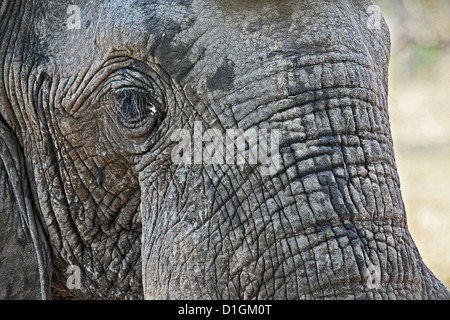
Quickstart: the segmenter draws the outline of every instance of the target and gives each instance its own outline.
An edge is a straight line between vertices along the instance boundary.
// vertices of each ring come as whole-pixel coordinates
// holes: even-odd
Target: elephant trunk
[[[226,152],[215,162],[196,161],[196,156],[211,153],[211,144],[227,141],[229,130],[210,131],[210,135],[205,138],[207,123],[199,135],[201,122],[191,124],[184,140],[184,163],[174,163],[174,153],[161,154],[148,163],[140,175],[142,192],[141,216],[143,221],[142,243],[144,293],[146,298],[170,298],[170,299],[420,298],[439,296],[439,292],[446,292],[422,262],[408,229],[397,175],[387,109],[387,86],[375,74],[367,61],[343,58],[338,56],[319,57],[316,64],[300,62],[291,52],[274,52],[272,59],[288,59],[292,68],[283,72],[276,72],[264,82],[248,81],[249,92],[255,92],[251,86],[259,86],[262,99],[245,100],[245,104],[224,96],[220,103],[233,105],[233,114],[241,117],[236,125],[245,132],[279,134],[279,143],[272,143],[272,153],[280,156],[276,171],[263,174],[261,166],[251,164],[252,139],[246,140],[246,165],[241,165],[231,157],[226,146],[212,149]],[[150,174],[166,163],[165,176]],[[216,137],[222,132],[222,139],[211,139],[211,131]],[[253,139],[259,145],[264,139]],[[332,79],[328,84],[323,79]],[[265,149],[260,145],[255,150]]]

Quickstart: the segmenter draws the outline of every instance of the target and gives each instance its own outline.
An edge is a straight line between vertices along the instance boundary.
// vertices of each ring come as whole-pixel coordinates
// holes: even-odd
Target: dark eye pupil
[[[118,94],[116,99],[118,106],[118,110],[122,116],[126,119],[131,122],[138,122],[144,120],[147,116],[151,116],[152,114],[156,114],[157,110],[156,108],[149,100],[144,94],[137,92],[126,92]]]

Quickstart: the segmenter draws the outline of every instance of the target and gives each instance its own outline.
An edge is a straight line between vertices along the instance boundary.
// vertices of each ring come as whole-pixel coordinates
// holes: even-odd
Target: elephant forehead
[[[37,41],[41,45],[38,49],[46,56],[53,60],[56,66],[56,72],[61,71],[72,74],[72,67],[79,71],[104,64],[115,52],[121,51],[127,56],[142,60],[151,57],[155,48],[164,43],[169,41],[172,37],[193,20],[187,5],[190,1],[150,1],[138,0],[134,1],[112,0],[108,1],[100,0],[85,2],[74,5],[69,1],[61,1],[49,0],[36,15],[37,20],[35,30]],[[45,52],[41,51],[45,48]]]
[[[54,17],[45,14],[41,24],[45,25],[42,36],[48,39],[56,37],[55,41],[46,41],[52,55],[64,57],[64,63],[72,63],[77,66],[101,63],[114,51],[123,50],[130,56],[143,60],[148,60],[160,63],[172,76],[180,78],[203,57],[207,57],[208,64],[217,64],[226,59],[230,59],[240,64],[239,69],[243,73],[257,61],[258,55],[284,48],[301,48],[311,54],[316,50],[351,51],[364,51],[364,38],[358,30],[364,22],[359,21],[359,14],[366,14],[364,3],[357,6],[350,5],[345,1],[323,1],[309,2],[285,0],[281,1],[200,1],[136,0],[132,2],[119,0],[105,1],[98,0],[80,5],[80,27],[74,30],[66,26],[70,19],[70,13],[60,4],[60,10],[53,10]],[[200,64],[198,68],[206,68]]]
[[[346,1],[322,1],[308,2],[287,1],[193,1],[189,7],[174,11],[171,6],[152,8],[147,13],[158,26],[149,25],[148,31],[155,41],[155,49],[151,51],[156,59],[169,73],[172,77],[182,83],[188,72],[207,74],[211,77],[226,75],[225,81],[231,79],[233,72],[229,72],[231,64],[226,61],[232,61],[237,73],[246,74],[262,63],[261,59],[274,52],[293,49],[300,55],[314,55],[326,52],[359,53],[368,55],[366,29],[367,17],[363,17],[366,13],[367,5],[350,6]],[[161,38],[154,33],[159,29]]]

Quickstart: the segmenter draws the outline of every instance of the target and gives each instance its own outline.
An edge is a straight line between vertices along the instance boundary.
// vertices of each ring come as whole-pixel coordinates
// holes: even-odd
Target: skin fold
[[[0,213],[11,221],[4,233],[23,240],[19,243],[31,257],[20,272],[10,265],[19,258],[12,254],[0,268],[5,288],[14,286],[21,271],[32,270],[20,290],[0,292],[4,298],[50,298],[50,276],[55,287],[86,299],[449,299],[450,293],[424,264],[408,230],[389,124],[388,97],[389,30],[380,16],[378,21],[372,1],[276,1],[154,0],[73,2],[49,0],[45,1],[3,1],[0,6],[0,76],[0,112],[2,139],[0,178],[8,187],[4,193],[12,200],[0,205]],[[224,135],[231,130],[279,131],[279,164],[274,172],[265,175],[254,163],[207,162],[174,163],[175,132],[183,132],[193,144],[209,137],[198,135],[198,129]],[[69,265],[80,268],[80,285],[74,289],[67,285],[71,273],[66,272]],[[68,9],[71,4],[79,8],[79,28],[70,27],[76,10]],[[23,182],[22,192],[13,186],[15,180]],[[14,248],[5,245],[0,250],[9,254]],[[17,225],[25,226],[21,234],[16,233]],[[27,207],[16,204],[26,199]]]

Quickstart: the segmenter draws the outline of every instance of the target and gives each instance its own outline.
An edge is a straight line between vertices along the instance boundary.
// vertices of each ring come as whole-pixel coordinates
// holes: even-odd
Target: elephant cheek
[[[194,193],[184,192],[183,188],[186,184],[186,180],[193,181],[203,181],[193,172],[182,169],[167,170],[167,172],[156,171],[152,168],[147,168],[148,172],[154,172],[141,181],[142,200],[140,209],[142,222],[142,273],[144,294],[146,299],[158,299],[205,298],[204,294],[209,290],[200,287],[205,279],[203,266],[198,265],[208,260],[215,261],[208,253],[207,238],[209,224],[205,224],[202,220],[202,215],[197,213],[200,209],[194,198],[187,196]],[[188,189],[198,189],[194,182]]]

